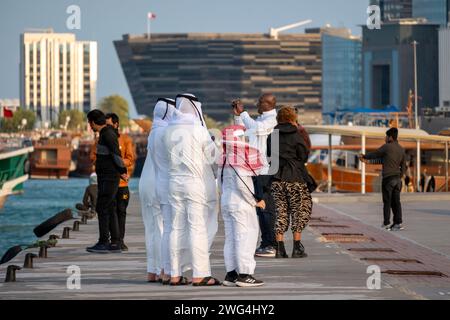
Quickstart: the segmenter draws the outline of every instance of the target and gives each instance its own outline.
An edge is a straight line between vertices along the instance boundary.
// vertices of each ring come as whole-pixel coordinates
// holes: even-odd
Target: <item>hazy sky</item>
[[[29,28],[53,28],[55,32],[74,32],[79,40],[94,40],[98,42],[99,50],[99,74],[97,99],[116,93],[125,97],[134,108],[125,78],[122,72],[112,41],[122,38],[123,33],[138,34],[146,32],[146,16],[149,11],[154,12],[158,17],[152,21],[152,32],[157,33],[192,32],[222,32],[267,33],[271,26],[276,27],[310,18],[314,22],[307,27],[317,27],[329,23],[334,26],[351,28],[354,34],[361,34],[359,25],[367,20],[366,10],[369,0],[202,0],[45,0],[0,0],[0,98],[19,98],[19,54],[20,34]],[[69,16],[66,12],[67,7],[74,4],[81,8],[81,30],[67,30],[66,21]],[[295,32],[302,32],[301,28]]]

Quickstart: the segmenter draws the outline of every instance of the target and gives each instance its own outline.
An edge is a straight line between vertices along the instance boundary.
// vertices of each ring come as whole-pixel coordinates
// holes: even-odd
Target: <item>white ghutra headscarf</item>
[[[157,102],[154,108],[153,117],[153,121],[152,128],[164,127],[168,125],[168,123],[173,119],[173,115],[178,111],[175,108],[175,100],[168,98],[158,98]]]
[[[178,112],[174,115],[173,119],[170,124],[179,124],[200,125],[206,128],[206,125],[201,106],[202,106],[197,97],[192,94],[186,93],[177,95],[176,100],[176,108]]]

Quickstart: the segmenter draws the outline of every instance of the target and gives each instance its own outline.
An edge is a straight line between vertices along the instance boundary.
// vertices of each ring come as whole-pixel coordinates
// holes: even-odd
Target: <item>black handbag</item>
[[[317,189],[318,185],[315,180],[309,173],[306,169],[304,175],[304,179],[307,185],[307,187],[310,193],[314,192]]]

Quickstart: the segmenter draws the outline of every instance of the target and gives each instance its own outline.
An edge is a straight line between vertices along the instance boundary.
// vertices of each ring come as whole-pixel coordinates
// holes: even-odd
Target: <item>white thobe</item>
[[[256,263],[254,257],[254,253],[257,246],[259,227],[256,211],[255,209],[256,201],[251,192],[254,192],[253,182],[252,177],[247,174],[242,170],[235,168],[243,180],[242,182],[231,167],[226,166],[223,171],[223,181],[221,185],[221,211],[224,222],[225,232],[224,256],[226,271],[229,272],[235,270],[239,273],[246,274],[254,274]],[[220,178],[221,172],[218,173]]]
[[[217,188],[211,162],[207,157],[208,152],[216,148],[207,130],[199,125],[177,124],[167,126],[164,136],[164,142],[169,153],[169,201],[172,211],[172,229],[170,235],[170,253],[171,277],[181,276],[184,269],[183,263],[190,256],[192,263],[193,277],[206,277],[211,275],[209,252],[214,236],[217,230]]]
[[[147,272],[158,274],[161,272],[161,241],[163,228],[163,224],[161,212],[159,206],[155,201],[156,197],[155,173],[154,164],[151,155],[152,149],[148,148],[147,156],[144,164],[139,183],[139,194],[141,206],[141,210],[145,231],[145,241],[147,257]],[[148,139],[148,145],[150,145],[151,133]]]

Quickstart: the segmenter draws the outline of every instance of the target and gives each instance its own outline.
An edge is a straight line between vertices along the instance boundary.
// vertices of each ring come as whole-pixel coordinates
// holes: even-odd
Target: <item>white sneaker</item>
[[[387,225],[383,224],[382,224],[381,228],[386,230],[390,230],[391,228],[391,227],[388,223]]]

